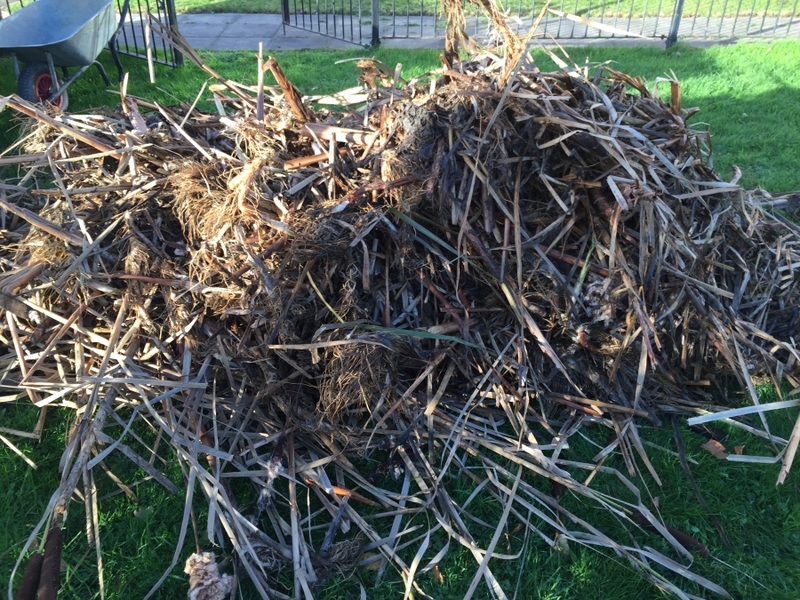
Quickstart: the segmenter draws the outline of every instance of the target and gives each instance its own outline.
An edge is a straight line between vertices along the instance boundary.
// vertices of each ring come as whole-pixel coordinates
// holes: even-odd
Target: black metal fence
[[[115,0],[118,15],[125,18],[116,40],[118,53],[143,58],[147,57],[148,46],[155,62],[171,65],[179,65],[182,61],[181,55],[171,47],[165,39],[155,33],[156,27],[151,27],[151,19],[156,19],[167,28],[175,27],[177,23],[174,0],[129,0],[127,8],[124,0]],[[37,0],[0,0],[0,19],[1,19]]]
[[[380,20],[372,17],[380,12],[374,9],[373,4],[378,4],[375,0],[365,7],[361,0],[281,0],[281,8],[284,24],[360,45],[365,46],[376,45],[381,41],[378,29]]]
[[[155,61],[170,65],[182,65],[182,56],[164,38],[155,32],[159,30],[159,26],[153,27],[153,19],[168,29],[177,26],[177,19],[174,0],[129,0],[130,6],[123,25],[117,38],[117,42],[120,52],[145,59],[148,45]],[[124,0],[115,0],[118,8],[118,13],[122,13]]]
[[[800,37],[800,17],[797,0],[552,0],[536,34],[557,39],[635,38],[665,40],[669,46],[679,38],[730,39],[748,37]],[[382,39],[439,37],[444,35],[445,23],[440,0],[281,0],[284,24],[362,45],[376,44]],[[505,14],[509,27],[520,32],[528,32],[545,3],[541,0],[501,0],[501,7]],[[483,42],[491,41],[497,34],[474,4],[465,2],[468,34]]]

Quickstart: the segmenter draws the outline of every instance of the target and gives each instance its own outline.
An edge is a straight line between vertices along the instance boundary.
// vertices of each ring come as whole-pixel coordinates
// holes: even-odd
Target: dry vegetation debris
[[[52,116],[11,96],[3,103],[32,117],[19,144],[24,153],[0,158],[5,180],[0,189],[0,301],[2,308],[0,375],[4,389],[16,388],[38,406],[75,409],[76,423],[63,460],[62,482],[49,507],[59,524],[78,483],[92,500],[90,471],[112,452],[122,452],[162,485],[174,485],[159,472],[169,444],[186,472],[187,518],[195,488],[208,500],[208,533],[266,598],[310,594],[332,576],[372,561],[380,578],[388,564],[403,576],[408,590],[423,592],[415,575],[434,569],[450,545],[466,546],[478,564],[470,594],[483,579],[497,597],[506,596],[488,561],[511,559],[531,533],[558,548],[568,543],[600,547],[626,559],[655,584],[680,595],[681,576],[726,596],[723,589],[687,570],[699,543],[663,524],[643,485],[642,470],[659,482],[636,427],[643,419],[659,427],[674,416],[699,416],[725,409],[713,389],[735,380],[758,404],[754,380],[798,388],[798,228],[753,194],[719,178],[708,165],[707,138],[687,126],[676,81],[667,105],[636,79],[608,68],[543,73],[524,58],[515,64],[486,53],[414,82],[372,60],[360,63],[362,86],[322,100],[336,107],[311,109],[271,59],[265,63],[281,86],[251,88],[222,79],[210,89],[218,111],[208,114],[187,105],[168,108],[123,96],[123,110]],[[570,453],[570,439],[602,427],[611,433],[592,457]],[[611,512],[631,530],[629,539],[613,539],[591,521],[596,508]],[[742,425],[784,450],[784,478],[797,444],[772,436],[764,421]],[[469,514],[478,492],[497,505],[498,523],[487,524]],[[625,498],[592,485],[597,473],[615,473],[627,488]],[[576,515],[560,504],[563,493],[582,495],[588,512]],[[467,498],[452,497],[450,483],[457,478],[472,480],[476,492]],[[658,533],[671,547],[669,557],[648,544],[644,528]],[[516,541],[508,555],[496,546],[504,530]],[[624,473],[603,465],[612,453],[624,458]],[[156,433],[150,447],[137,432],[138,422]]]

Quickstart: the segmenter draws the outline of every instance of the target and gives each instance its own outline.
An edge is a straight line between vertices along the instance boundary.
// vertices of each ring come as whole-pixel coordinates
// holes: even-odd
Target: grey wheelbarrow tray
[[[54,82],[58,81],[55,68],[79,67],[78,71],[59,86],[55,86],[47,100],[52,101],[59,97],[73,81],[93,64],[97,66],[106,84],[110,82],[102,66],[96,59],[106,46],[111,50],[121,78],[122,67],[116,54],[115,37],[126,16],[129,0],[125,1],[118,22],[113,0],[36,0],[0,21],[0,53],[9,53],[26,64],[47,64]]]

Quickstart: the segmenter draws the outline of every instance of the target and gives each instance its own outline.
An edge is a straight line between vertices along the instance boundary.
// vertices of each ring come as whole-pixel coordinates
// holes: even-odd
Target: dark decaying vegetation
[[[222,79],[210,88],[219,111],[206,115],[187,105],[167,108],[123,95],[122,110],[53,116],[14,97],[2,101],[31,119],[20,155],[0,157],[6,176],[0,201],[0,304],[2,308],[0,378],[40,407],[61,405],[77,412],[62,464],[62,478],[33,539],[47,521],[59,526],[77,487],[86,500],[87,528],[99,547],[94,473],[111,452],[122,453],[164,486],[175,486],[158,471],[167,443],[185,468],[187,499],[182,530],[205,529],[266,598],[311,594],[331,577],[372,561],[379,576],[389,566],[403,575],[408,593],[425,594],[415,575],[434,569],[451,545],[463,544],[476,558],[472,593],[482,581],[497,598],[506,596],[488,561],[514,559],[497,544],[503,532],[538,536],[557,548],[569,543],[599,547],[626,559],[657,586],[684,597],[682,577],[724,596],[723,588],[691,572],[692,552],[705,554],[705,546],[662,522],[639,470],[659,481],[637,432],[637,421],[660,425],[676,416],[702,417],[727,410],[714,390],[737,382],[763,417],[755,384],[798,389],[800,240],[797,227],[772,209],[777,202],[721,180],[707,165],[706,135],[688,128],[676,81],[667,105],[635,79],[611,69],[541,72],[524,57],[525,40],[504,58],[484,53],[415,82],[373,60],[360,63],[362,86],[319,101],[313,110],[270,58],[265,64],[280,86],[250,88]],[[775,444],[787,475],[798,442],[772,436],[764,418],[745,422],[726,412],[723,416]],[[230,588],[207,554],[190,558],[211,574],[206,593],[193,573],[196,597],[222,597]],[[573,456],[569,439],[591,428],[609,430],[594,456]],[[630,530],[627,539],[614,539],[592,523],[594,510],[609,511]],[[499,505],[500,522],[485,524],[469,513],[478,494]],[[453,478],[470,478],[476,490],[466,501],[452,498],[447,489]],[[624,484],[625,496],[592,485],[597,472],[611,472]],[[193,523],[191,507],[195,489],[208,501],[208,524]],[[586,513],[571,512],[561,502],[563,494],[582,496]],[[142,423],[159,433],[148,448],[135,431]],[[645,529],[665,538],[669,553],[648,545]],[[603,466],[612,453],[624,457],[624,473]],[[475,528],[494,532],[487,546],[476,543]]]

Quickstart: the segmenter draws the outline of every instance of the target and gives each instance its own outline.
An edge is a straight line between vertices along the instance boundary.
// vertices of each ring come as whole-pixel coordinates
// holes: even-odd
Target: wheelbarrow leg
[[[106,85],[110,87],[111,83],[102,64],[95,60],[93,63],[97,68]]]
[[[118,70],[118,81],[121,83],[124,77],[123,67],[119,58],[118,53],[116,47],[116,35],[109,43],[109,49],[112,55],[112,57]]]

